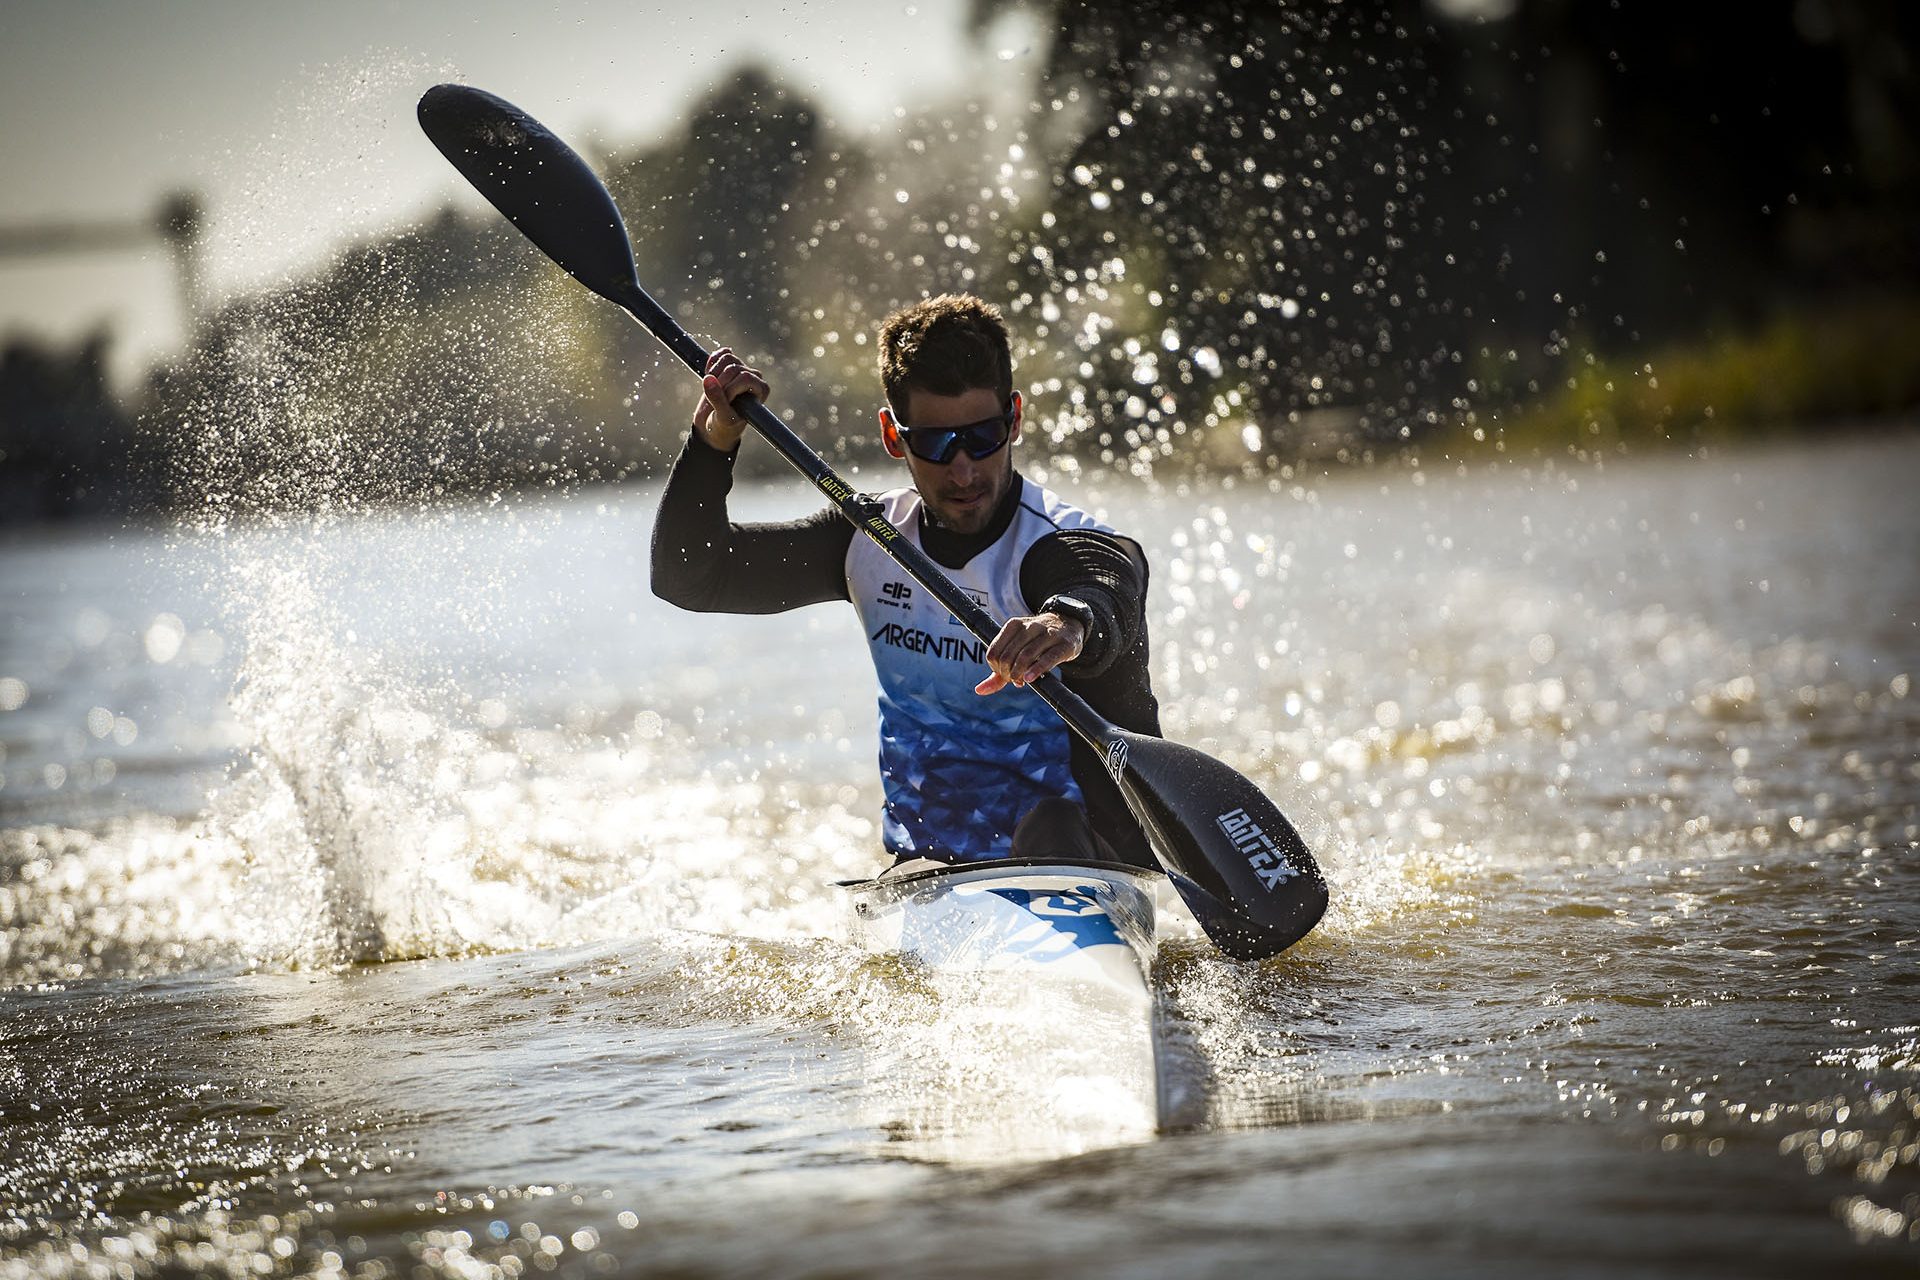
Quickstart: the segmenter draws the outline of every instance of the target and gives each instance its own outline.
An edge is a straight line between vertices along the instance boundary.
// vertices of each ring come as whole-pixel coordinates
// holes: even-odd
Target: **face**
[[[982,531],[1012,483],[1012,446],[1019,439],[1023,412],[1017,409],[1007,445],[985,459],[974,459],[961,448],[946,465],[929,462],[902,448],[917,490],[936,524],[965,535]],[[972,388],[957,396],[944,396],[917,389],[910,390],[904,418],[908,427],[962,426],[998,415],[1005,407],[992,388]]]

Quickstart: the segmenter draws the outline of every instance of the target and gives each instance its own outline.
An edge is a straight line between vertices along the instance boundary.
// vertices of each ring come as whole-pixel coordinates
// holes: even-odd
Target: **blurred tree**
[[[111,338],[102,328],[67,349],[16,338],[0,352],[0,524],[92,513],[122,507],[143,489],[146,461],[139,453],[129,419],[110,392],[106,374]]]
[[[817,300],[795,284],[829,209],[840,208],[846,157],[837,151],[821,156],[823,130],[817,106],[786,88],[759,64],[737,69],[693,106],[685,127],[658,143],[607,157],[601,169],[629,224],[641,277],[688,329],[713,345],[732,345],[746,358],[776,370],[776,406],[804,428],[812,420],[836,421],[843,380],[814,361]],[[650,335],[607,310],[596,320],[625,370],[653,369],[654,375],[633,380],[627,402],[625,434],[650,461],[676,454],[697,387],[683,371],[663,361]],[[754,452],[746,465],[769,468],[777,464]]]
[[[179,191],[171,194],[163,201],[156,219],[160,235],[167,245],[174,261],[183,327],[190,332],[199,322],[205,310],[203,247],[205,224],[204,204],[198,194],[190,191]]]
[[[630,219],[645,278],[663,285],[682,301],[711,300],[709,311],[730,321],[726,329],[739,349],[786,355],[792,332],[782,280],[796,237],[794,203],[801,196],[819,140],[818,113],[810,103],[790,93],[765,69],[751,64],[739,70],[694,107],[685,131],[663,144],[614,160],[606,172],[608,185]]]

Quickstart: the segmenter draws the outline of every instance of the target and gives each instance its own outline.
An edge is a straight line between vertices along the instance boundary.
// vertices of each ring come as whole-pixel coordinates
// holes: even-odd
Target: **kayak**
[[[909,864],[874,879],[841,882],[852,897],[856,936],[870,952],[904,955],[934,970],[953,972],[1013,970],[1039,978],[1087,983],[1150,1009],[1149,976],[1156,951],[1154,873],[1127,864],[1067,862],[1039,859],[1003,859],[962,864]]]
[[[1049,1158],[1150,1139],[1166,1122],[1181,1089],[1163,1074],[1151,971],[1157,950],[1155,873],[1125,864],[1032,859],[1004,859],[951,865],[911,862],[873,879],[848,881],[856,940],[871,953],[899,957],[925,970],[942,1002],[938,1021],[922,1029],[894,1028],[880,1075],[902,1086],[888,1095],[890,1144],[910,1139],[915,1155],[964,1163]]]

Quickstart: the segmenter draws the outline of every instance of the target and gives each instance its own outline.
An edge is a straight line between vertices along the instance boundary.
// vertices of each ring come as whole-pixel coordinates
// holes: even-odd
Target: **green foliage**
[[[1502,412],[1478,413],[1432,443],[1450,449],[1467,446],[1474,433],[1508,451],[1582,449],[1730,441],[1825,427],[1837,421],[1889,415],[1920,406],[1920,304],[1904,298],[1852,303],[1832,303],[1781,312],[1763,326],[1698,342],[1676,343],[1634,356],[1608,358],[1591,350],[1562,357],[1569,371],[1554,390]]]

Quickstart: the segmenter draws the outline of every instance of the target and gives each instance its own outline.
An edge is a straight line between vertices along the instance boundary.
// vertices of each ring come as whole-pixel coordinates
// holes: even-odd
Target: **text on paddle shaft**
[[[843,513],[854,523],[883,545],[892,544],[899,536],[899,530],[884,518],[879,504],[872,497],[860,495],[837,476],[829,472],[814,479],[816,486],[842,508]]]
[[[937,636],[917,628],[909,628],[897,623],[884,623],[872,633],[871,639],[893,647],[952,660],[979,664],[984,663],[986,648],[985,644],[960,636]]]
[[[1216,823],[1260,878],[1263,888],[1270,891],[1285,881],[1302,873],[1287,863],[1271,839],[1243,809],[1237,808],[1215,818]]]

